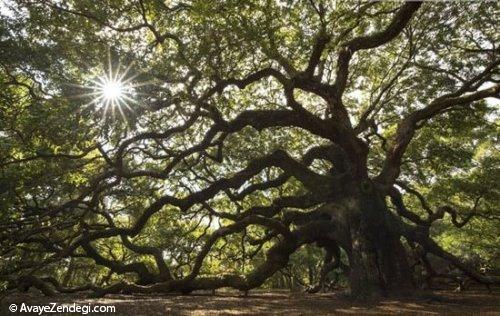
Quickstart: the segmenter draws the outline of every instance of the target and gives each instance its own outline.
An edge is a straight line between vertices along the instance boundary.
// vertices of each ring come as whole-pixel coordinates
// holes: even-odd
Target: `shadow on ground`
[[[34,293],[9,295],[1,300],[2,315],[30,315],[26,313],[12,313],[8,311],[9,304],[18,304],[25,303],[31,305],[54,303],[62,304],[101,305],[112,305],[116,307],[116,312],[109,314],[101,313],[97,315],[248,315],[269,315],[276,314],[289,316],[294,315],[329,315],[333,314],[374,315],[400,314],[455,315],[500,315],[500,291],[496,290],[491,294],[482,290],[474,290],[466,292],[457,293],[449,291],[439,291],[410,299],[386,299],[375,301],[353,301],[340,294],[314,294],[279,292],[254,292],[245,297],[234,292],[223,292],[215,295],[195,294],[187,296],[165,295],[148,296],[130,295],[113,295],[98,299],[88,299],[81,296],[71,296],[67,295],[50,298],[43,297]],[[51,315],[76,315],[72,314],[48,314]]]

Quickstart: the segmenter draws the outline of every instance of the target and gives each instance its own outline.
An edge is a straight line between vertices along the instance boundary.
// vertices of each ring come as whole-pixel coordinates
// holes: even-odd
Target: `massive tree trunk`
[[[352,295],[356,297],[363,297],[375,295],[386,295],[403,294],[414,288],[411,271],[407,259],[407,255],[400,239],[401,238],[389,223],[391,215],[383,197],[379,195],[371,183],[364,182],[357,196],[351,202],[353,208],[347,215],[347,229],[350,243],[347,247],[350,269],[349,279]]]

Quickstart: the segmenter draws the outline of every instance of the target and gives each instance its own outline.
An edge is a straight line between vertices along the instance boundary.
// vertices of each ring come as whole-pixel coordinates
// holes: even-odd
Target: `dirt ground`
[[[380,315],[395,314],[402,315],[500,315],[500,290],[496,290],[491,294],[483,290],[471,290],[460,293],[449,291],[437,291],[410,299],[385,299],[374,301],[352,301],[344,295],[332,293],[322,294],[313,294],[282,292],[270,292],[256,291],[252,292],[246,297],[234,292],[220,292],[215,295],[201,294],[193,294],[188,296],[172,295],[141,296],[119,295],[112,295],[97,299],[91,299],[68,295],[51,298],[43,297],[34,293],[22,294],[17,294],[5,297],[1,301],[1,315],[30,315],[26,313],[13,313],[8,310],[10,304],[19,304],[23,302],[30,305],[56,303],[60,304],[103,305],[112,305],[116,307],[116,312],[109,314],[101,313],[97,315],[250,315],[324,315],[341,314],[364,315]],[[46,315],[77,315],[80,313],[66,314],[52,314]]]

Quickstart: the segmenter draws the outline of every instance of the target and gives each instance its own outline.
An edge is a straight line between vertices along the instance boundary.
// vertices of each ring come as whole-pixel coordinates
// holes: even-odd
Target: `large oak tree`
[[[499,280],[481,273],[433,237],[468,227],[467,238],[474,238],[474,226],[488,234],[490,258],[498,251],[498,201],[498,100],[500,93],[499,2],[448,3],[335,1],[183,1],[130,0],[88,1],[7,0],[0,7],[2,14],[0,28],[0,169],[1,273],[9,288],[36,287],[46,294],[89,290],[96,295],[120,292],[181,292],[228,287],[246,291],[260,286],[289,263],[290,256],[309,244],[324,249],[323,277],[334,268],[346,275],[353,296],[399,293],[415,289],[414,255],[432,272],[427,255],[431,254],[449,262],[477,282],[492,284]],[[96,79],[115,83],[112,95],[97,86]]]

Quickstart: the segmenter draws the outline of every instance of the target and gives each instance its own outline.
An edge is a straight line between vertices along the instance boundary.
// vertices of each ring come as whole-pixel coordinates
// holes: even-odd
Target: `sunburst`
[[[135,87],[137,86],[132,83],[132,81],[136,76],[131,76],[127,78],[131,65],[126,68],[123,72],[120,72],[120,64],[114,71],[112,67],[110,62],[109,71],[106,75],[101,76],[91,82],[92,84],[88,87],[93,90],[92,94],[93,98],[92,103],[98,108],[102,108],[103,112],[103,115],[107,115],[109,111],[114,115],[116,109],[117,109],[124,118],[125,116],[125,110],[132,111],[131,104],[137,103],[134,99]]]
[[[134,111],[133,106],[137,104],[135,98],[138,94],[136,88],[148,83],[134,83],[134,79],[138,76],[129,74],[133,64],[123,68],[120,63],[114,68],[110,58],[108,65],[108,72],[104,71],[100,75],[96,75],[94,80],[90,80],[87,84],[78,86],[90,92],[79,95],[78,97],[92,98],[85,106],[93,106],[102,112],[103,118],[109,115],[115,116],[116,109],[125,120],[126,117],[125,112],[129,112]]]

